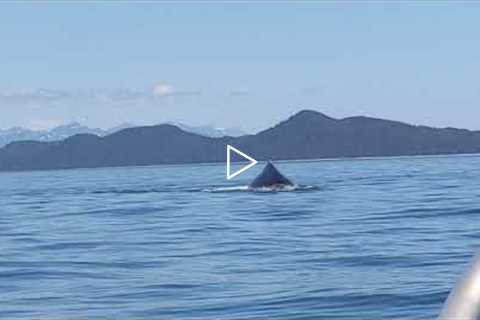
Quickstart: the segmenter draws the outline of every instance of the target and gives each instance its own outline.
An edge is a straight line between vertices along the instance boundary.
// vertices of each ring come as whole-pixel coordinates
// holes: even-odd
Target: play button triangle
[[[227,179],[229,180],[240,174],[245,171],[257,164],[257,160],[244,153],[230,145],[227,145]],[[248,164],[240,169],[232,173],[231,170],[231,153],[232,151],[241,156],[249,161],[249,164]]]

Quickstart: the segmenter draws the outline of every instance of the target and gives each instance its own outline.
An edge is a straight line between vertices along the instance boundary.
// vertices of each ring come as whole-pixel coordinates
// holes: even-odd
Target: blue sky
[[[365,115],[436,126],[451,126],[480,129],[480,43],[478,39],[480,4],[471,2],[321,2],[268,2],[259,3],[185,2],[180,3],[130,2],[49,2],[0,3],[0,62],[0,129],[16,125],[43,128],[74,121],[97,127],[110,127],[123,122],[147,124],[173,120],[196,125],[206,124],[241,128],[252,131],[267,127],[301,109],[315,109],[336,117]]]

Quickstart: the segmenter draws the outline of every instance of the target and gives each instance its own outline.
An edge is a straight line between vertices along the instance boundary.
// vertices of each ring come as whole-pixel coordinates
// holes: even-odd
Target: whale
[[[292,186],[294,185],[291,180],[290,180],[280,173],[276,167],[268,160],[261,173],[250,183],[249,187],[254,189],[259,188],[270,188],[277,189],[282,188],[286,186]]]

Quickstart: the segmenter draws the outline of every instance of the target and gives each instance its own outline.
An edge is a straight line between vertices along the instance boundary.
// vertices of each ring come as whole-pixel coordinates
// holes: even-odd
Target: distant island
[[[426,155],[480,153],[480,131],[475,131],[451,128],[436,128],[412,125],[400,122],[359,116],[340,119],[335,119],[315,111],[303,110],[273,127],[253,135],[245,135],[237,137],[209,137],[185,131],[174,125],[168,124],[128,128],[103,136],[91,134],[78,134],[62,140],[53,142],[25,141],[12,142],[0,149],[0,171],[11,171],[128,166],[221,162],[226,160],[226,145],[230,144],[253,156],[258,160],[280,160],[361,157]]]

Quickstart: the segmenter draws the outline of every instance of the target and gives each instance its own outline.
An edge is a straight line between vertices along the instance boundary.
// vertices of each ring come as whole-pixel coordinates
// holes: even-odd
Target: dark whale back
[[[282,175],[275,167],[271,162],[267,162],[267,163],[263,170],[253,181],[249,187],[256,188],[275,186],[293,185],[293,183],[287,178]]]

